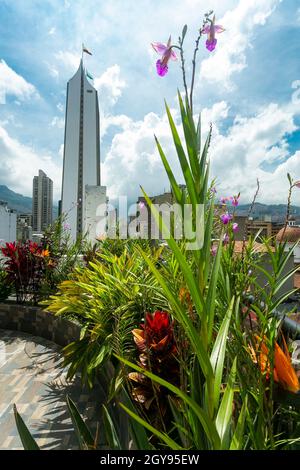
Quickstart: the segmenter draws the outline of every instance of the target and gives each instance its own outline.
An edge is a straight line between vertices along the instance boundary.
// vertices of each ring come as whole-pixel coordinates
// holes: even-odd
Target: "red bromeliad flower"
[[[148,370],[166,380],[178,386],[180,381],[179,364],[177,357],[177,349],[174,337],[174,330],[173,323],[168,313],[163,311],[156,311],[152,314],[150,313],[146,314],[145,323],[141,325],[142,329],[135,329],[132,331],[136,345],[139,351],[139,364],[144,370]],[[132,395],[133,399],[143,405],[147,413],[151,423],[160,426],[158,416],[165,416],[168,409],[168,394],[164,388],[153,382],[142,373],[131,372],[128,376],[132,386]]]
[[[145,323],[141,325],[143,329],[134,329],[132,332],[134,336],[134,340],[138,348],[141,352],[148,351],[160,352],[168,350],[168,352],[175,352],[176,348],[174,341],[173,330],[173,322],[171,322],[169,314],[163,311],[156,311],[152,314],[146,314]]]

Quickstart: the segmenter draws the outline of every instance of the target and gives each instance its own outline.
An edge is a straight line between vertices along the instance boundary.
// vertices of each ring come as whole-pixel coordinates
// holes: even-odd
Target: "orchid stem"
[[[179,36],[179,42],[180,46],[179,48],[180,50],[181,66],[183,77],[183,82],[186,96],[188,99],[188,92],[186,79],[185,64],[183,46],[183,41]]]
[[[290,212],[291,202],[292,190],[294,186],[290,181],[290,185],[288,195],[287,207],[286,212],[286,216],[284,228],[283,232],[280,239],[280,242],[282,242],[284,238],[287,227],[289,222]]]
[[[200,33],[196,41],[196,46],[194,52],[192,63],[192,77],[191,81],[190,98],[190,102],[191,114],[193,114],[193,94],[195,77],[196,63],[196,58],[199,46],[199,42],[201,38],[202,34],[202,30],[200,30]]]
[[[193,94],[195,77],[196,65],[196,58],[199,47],[199,43],[203,33],[203,31],[208,22],[212,22],[213,21],[209,18],[213,13],[213,11],[211,11],[205,15],[204,18],[202,26],[199,31],[199,34],[195,42],[195,47],[192,62],[192,77],[191,81],[190,98],[190,102],[191,114],[193,114]]]

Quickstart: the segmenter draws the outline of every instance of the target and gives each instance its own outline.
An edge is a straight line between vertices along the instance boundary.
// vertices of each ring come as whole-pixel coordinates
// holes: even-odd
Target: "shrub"
[[[66,364],[70,365],[68,376],[71,377],[80,370],[83,379],[92,386],[98,369],[111,358],[113,352],[131,357],[131,352],[134,348],[131,331],[138,325],[145,312],[161,303],[162,299],[155,280],[148,268],[138,248],[139,242],[122,242],[123,249],[120,256],[112,254],[106,245],[102,246],[101,250],[93,261],[89,262],[88,267],[77,267],[72,275],[72,279],[63,281],[59,286],[57,294],[53,296],[46,302],[48,310],[60,316],[72,319],[79,323],[82,327],[80,340],[72,343],[65,347],[64,352]],[[149,247],[145,250],[152,259],[158,260],[162,250],[153,250]]]
[[[6,300],[10,295],[12,291],[12,287],[10,282],[9,282],[7,274],[4,270],[0,269],[0,302],[2,302]]]

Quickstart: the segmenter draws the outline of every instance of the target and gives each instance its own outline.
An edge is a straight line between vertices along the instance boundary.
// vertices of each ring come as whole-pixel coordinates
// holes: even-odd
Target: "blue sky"
[[[169,73],[163,78],[157,76],[155,70],[156,55],[149,44],[154,41],[166,42],[170,33],[175,43],[184,23],[189,24],[185,47],[188,75],[194,41],[204,13],[214,8],[218,20],[227,30],[218,37],[217,49],[211,54],[200,44],[195,91],[195,110],[202,111],[203,133],[207,132],[209,121],[213,123],[213,137],[211,150],[212,176],[217,178],[220,196],[241,192],[243,203],[252,199],[257,176],[261,183],[260,201],[271,203],[286,202],[288,170],[295,179],[300,179],[300,78],[299,55],[300,33],[300,5],[298,0],[188,0],[182,1],[134,0],[0,0],[0,183],[26,195],[31,195],[32,178],[41,167],[54,180],[55,198],[59,197],[61,180],[66,84],[78,67],[82,41],[94,54],[86,57],[86,67],[94,77],[94,85],[99,91],[101,115],[101,158],[102,184],[107,185],[110,197],[126,194],[132,199],[137,197],[141,183],[150,194],[162,192],[168,185],[153,140],[154,132],[160,139],[180,179],[180,173],[175,157],[164,109],[164,97],[168,101],[179,124],[175,90],[182,87],[179,63],[170,63]],[[300,192],[294,195],[293,203],[300,205]]]

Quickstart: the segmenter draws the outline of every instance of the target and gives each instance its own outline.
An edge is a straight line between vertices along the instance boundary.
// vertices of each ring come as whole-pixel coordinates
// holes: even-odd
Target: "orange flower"
[[[275,343],[274,360],[274,366],[273,373],[274,381],[280,384],[284,389],[297,394],[300,389],[299,381],[295,371],[292,365],[291,360],[286,343],[284,337],[283,338],[284,347],[285,351],[281,349],[277,342]],[[266,373],[266,378],[269,379],[270,371],[269,350],[264,341],[260,341],[262,342],[258,345],[257,343],[257,351],[259,345],[260,347],[259,355],[256,353],[251,345],[249,349],[252,359],[255,363],[259,362],[260,368],[262,373]]]
[[[191,296],[188,290],[184,287],[181,287],[179,291],[179,300],[182,304],[186,304],[190,315],[193,316],[193,304],[191,300]]]
[[[50,255],[50,254],[49,250],[45,249],[41,251],[41,256],[44,257],[49,257]]]

